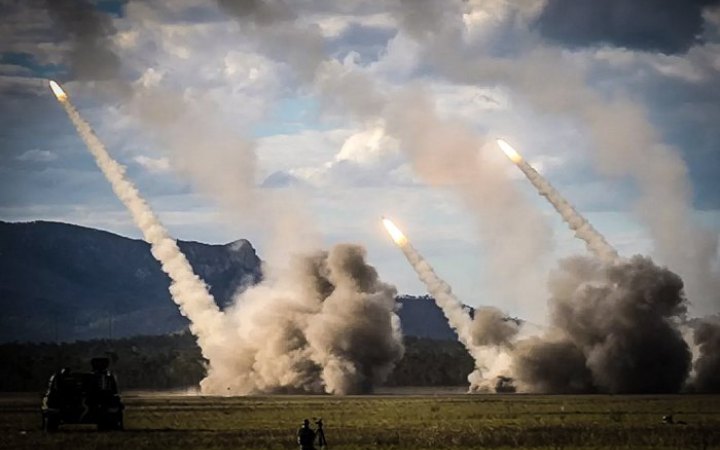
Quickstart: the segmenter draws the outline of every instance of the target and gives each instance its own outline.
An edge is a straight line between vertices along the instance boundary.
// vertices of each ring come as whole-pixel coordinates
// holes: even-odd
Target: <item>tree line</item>
[[[205,362],[193,336],[187,332],[161,336],[143,336],[114,340],[104,339],[63,343],[12,343],[0,344],[0,392],[40,392],[45,388],[50,375],[63,367],[82,372],[90,370],[90,358],[106,356],[111,360],[111,369],[116,375],[121,389],[140,389],[163,390],[196,387],[205,374]],[[473,365],[472,359],[458,342],[405,337],[406,353],[385,384],[389,386],[452,386],[467,385],[467,375],[472,371]]]

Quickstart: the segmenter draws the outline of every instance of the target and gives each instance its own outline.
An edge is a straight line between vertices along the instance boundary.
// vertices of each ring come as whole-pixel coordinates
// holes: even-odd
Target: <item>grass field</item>
[[[243,448],[276,449],[295,448],[295,433],[303,418],[322,417],[330,449],[381,449],[562,448],[622,448],[689,449],[720,448],[720,396],[543,396],[509,395],[384,395],[360,397],[284,396],[229,398],[151,394],[127,394],[126,399],[125,432],[97,432],[92,426],[62,426],[59,432],[48,435],[40,431],[39,396],[5,395],[0,397],[0,448],[132,449],[226,449]],[[661,417],[670,414],[687,424],[662,424]]]

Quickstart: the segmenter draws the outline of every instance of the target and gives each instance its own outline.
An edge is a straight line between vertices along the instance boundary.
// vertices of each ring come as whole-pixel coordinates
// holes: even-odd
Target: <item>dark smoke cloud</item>
[[[579,47],[606,44],[633,49],[662,52],[668,54],[683,53],[698,41],[703,29],[702,11],[704,7],[720,3],[715,0],[549,0],[535,24],[543,36],[571,47]]]
[[[92,3],[82,0],[45,0],[45,5],[53,21],[62,28],[69,38],[71,46],[69,57],[69,62],[72,78],[84,80],[108,80],[116,77],[120,67],[120,60],[112,49],[110,38],[115,32],[110,16],[98,11]]]
[[[516,336],[519,331],[519,323],[509,318],[499,309],[492,307],[481,307],[474,310],[471,332],[472,340],[472,344],[478,346],[511,346],[512,339]]]
[[[694,365],[695,377],[690,386],[691,390],[699,392],[710,393],[720,393],[720,316],[713,316],[701,320],[694,330],[694,341],[699,351],[699,356]]]
[[[691,354],[676,325],[684,318],[686,307],[682,281],[675,273],[656,265],[647,257],[635,256],[629,260],[607,265],[580,256],[561,261],[559,270],[551,277],[550,283],[553,332],[550,337],[536,338],[520,343],[514,359],[515,374],[521,386],[528,390],[543,392],[566,392],[597,391],[611,393],[672,393],[680,390],[689,372]],[[558,371],[559,359],[570,368],[569,373]]]
[[[515,378],[520,384],[523,389],[530,392],[567,394],[578,393],[590,393],[595,391],[592,381],[592,375],[586,364],[585,356],[577,346],[566,338],[558,339],[533,337],[518,343],[514,353],[512,369]]]
[[[323,301],[322,310],[311,321],[307,331],[308,342],[317,352],[317,357],[323,369],[323,380],[330,393],[368,393],[376,385],[386,379],[404,352],[400,337],[397,318],[394,314],[396,289],[379,280],[376,270],[365,262],[365,249],[356,245],[340,244],[325,255],[322,282],[318,284],[327,292],[332,285],[332,292]]]
[[[323,392],[335,394],[361,394],[371,392],[374,387],[386,379],[404,353],[395,302],[396,289],[380,280],[375,269],[365,262],[365,248],[356,245],[342,244],[329,249],[293,259],[290,272],[277,281],[266,281],[247,290],[228,312],[232,330],[240,330],[240,339],[231,333],[216,336],[223,341],[226,351],[213,360],[207,378],[201,382],[203,392],[222,394],[280,393],[287,392]]]

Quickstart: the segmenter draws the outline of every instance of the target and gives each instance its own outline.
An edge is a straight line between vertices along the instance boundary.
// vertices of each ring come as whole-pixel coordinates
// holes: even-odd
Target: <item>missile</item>
[[[67,94],[65,92],[58,83],[52,80],[49,81],[49,86],[54,94],[58,100],[58,101],[63,102],[67,100],[68,98]]]
[[[389,233],[395,244],[401,247],[408,243],[408,241],[406,237],[400,229],[389,219],[382,215],[381,220],[387,232]]]
[[[502,139],[497,139],[498,144],[505,154],[513,163],[518,164],[523,160],[522,156],[511,146],[507,142]]]
[[[576,237],[584,241],[588,250],[604,261],[612,262],[618,258],[618,253],[606,240],[604,236],[597,231],[584,216],[579,213],[573,206],[509,144],[504,139],[497,139],[497,144],[509,159],[518,167],[537,190],[539,194],[547,199],[569,227],[574,232]]]

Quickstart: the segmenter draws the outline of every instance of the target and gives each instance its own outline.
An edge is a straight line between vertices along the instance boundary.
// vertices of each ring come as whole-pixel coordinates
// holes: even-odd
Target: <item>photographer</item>
[[[316,433],[310,428],[308,419],[305,419],[302,426],[297,433],[297,441],[300,446],[300,450],[315,450],[314,443]]]
[[[316,436],[318,440],[318,446],[321,448],[326,448],[327,444],[324,433],[322,419],[314,419],[317,429],[316,431],[311,428],[310,429],[309,420],[305,419],[302,426],[297,433],[297,441],[300,446],[300,450],[316,450],[314,446]]]
[[[321,448],[326,448],[327,444],[324,433],[323,428],[323,423],[321,418],[316,420],[317,430],[318,446]]]

